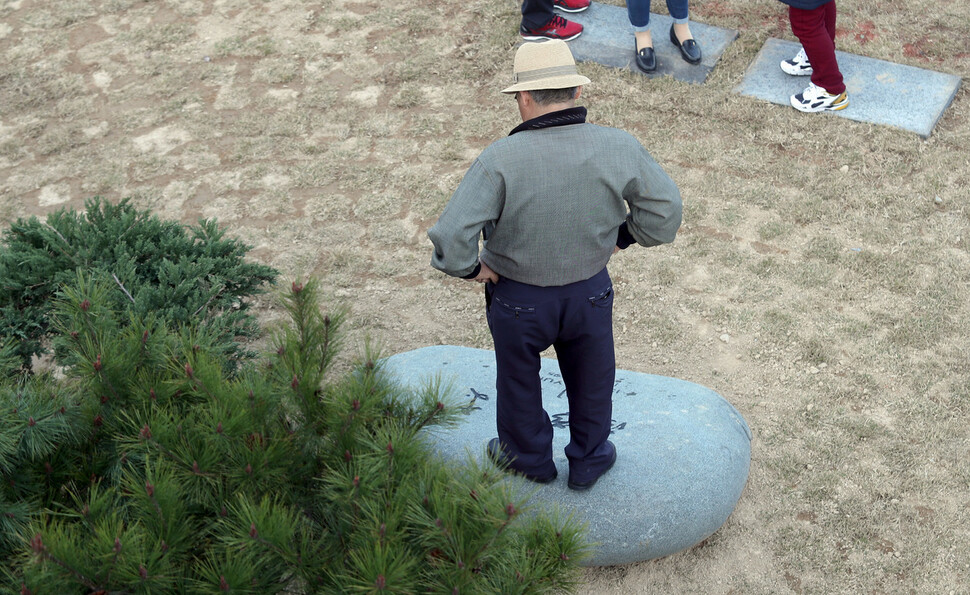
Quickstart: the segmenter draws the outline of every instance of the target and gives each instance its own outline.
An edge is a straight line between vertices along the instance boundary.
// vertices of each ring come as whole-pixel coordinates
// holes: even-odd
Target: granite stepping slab
[[[960,77],[948,74],[843,52],[835,51],[851,103],[843,110],[823,113],[855,121],[886,125],[917,133],[924,138],[929,137],[936,124],[952,101],[961,83]],[[779,67],[780,62],[795,55],[802,48],[798,42],[769,38],[747,70],[742,82],[736,89],[739,94],[754,97],[791,108],[789,98],[809,85],[810,76],[788,76]],[[806,117],[816,117],[820,114],[805,114]]]
[[[543,358],[540,371],[544,405],[555,426],[553,453],[559,476],[552,484],[539,485],[510,474],[511,485],[531,495],[530,505],[556,507],[589,524],[589,540],[598,544],[587,566],[618,565],[662,557],[695,546],[720,528],[734,509],[746,482],[750,463],[750,430],[740,413],[719,394],[700,385],[668,377],[617,370],[614,394],[614,417],[611,438],[619,453],[615,466],[588,491],[577,492],[567,489],[568,465],[562,450],[568,442],[568,409],[557,361]],[[487,441],[495,435],[495,364],[493,351],[453,346],[432,346],[394,355],[385,360],[386,368],[401,384],[420,387],[439,375],[444,382],[451,381],[468,405],[466,418],[456,429],[433,428],[433,447],[443,458],[461,463],[474,455],[484,464]]]
[[[594,1],[585,12],[562,15],[584,26],[583,34],[568,43],[577,62],[593,62],[614,68],[627,69],[647,77],[671,76],[686,83],[703,84],[727,47],[739,35],[736,30],[721,28],[691,21],[690,26],[692,34],[702,49],[702,60],[700,64],[692,65],[683,60],[678,49],[669,41],[669,30],[672,23],[670,16],[651,13],[649,25],[658,62],[658,70],[649,74],[643,72],[635,65],[635,45],[633,29],[630,24],[626,8],[604,4]]]

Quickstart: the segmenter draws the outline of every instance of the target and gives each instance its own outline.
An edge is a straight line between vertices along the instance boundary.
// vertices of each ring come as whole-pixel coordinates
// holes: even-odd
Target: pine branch
[[[105,584],[110,584],[110,578],[113,571],[116,565],[121,552],[122,546],[119,538],[116,536],[113,550],[114,554],[112,557],[105,579]]]
[[[163,530],[167,529],[167,520],[160,504],[154,494],[155,488],[150,482],[146,481],[145,489],[148,497],[162,525]]]
[[[99,353],[96,360],[92,364],[97,378],[107,387],[111,394],[112,398],[116,400],[120,399],[119,394],[114,385],[103,371],[103,365],[101,361],[101,354]]]
[[[509,526],[512,521],[519,513],[512,503],[509,503],[506,507],[507,518],[503,521],[488,541],[480,547],[478,551],[474,553],[474,559],[477,560],[480,556],[491,548]]]
[[[69,248],[70,244],[58,230],[49,224],[50,223],[45,222],[44,225],[49,229],[55,233]]]
[[[158,451],[160,453],[171,461],[181,466],[198,475],[202,475],[196,462],[194,465],[186,463],[185,460],[180,457],[154,438],[152,438],[149,431],[145,439],[147,444],[154,446]],[[142,435],[146,435],[147,425],[142,431]]]
[[[193,313],[193,317],[198,315],[201,312],[208,307],[208,305],[226,289],[226,285],[224,283],[215,294],[211,296],[208,300]]]
[[[445,407],[444,402],[438,401],[433,409],[421,420],[417,424],[416,430],[419,430],[427,426],[444,411]]]
[[[61,567],[74,577],[85,586],[95,590],[99,589],[100,585],[98,583],[82,574],[77,570],[55,556],[49,552],[48,548],[43,544],[41,534],[37,533],[31,541],[30,545],[35,554]]]
[[[112,272],[112,277],[131,302],[132,304],[136,304],[135,300],[124,286],[116,275]]]
[[[61,254],[69,259],[76,267],[77,261],[71,248],[71,245],[65,237],[54,227],[45,221],[44,224],[49,230],[53,231],[64,244],[67,248],[58,247]]]

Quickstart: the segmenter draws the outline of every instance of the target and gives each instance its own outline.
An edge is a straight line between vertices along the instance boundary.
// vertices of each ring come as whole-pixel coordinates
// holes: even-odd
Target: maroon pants
[[[799,39],[813,69],[812,82],[832,94],[841,94],[846,88],[837,61],[835,53],[836,18],[836,2],[833,0],[817,8],[806,10],[789,6],[789,16],[793,34]]]

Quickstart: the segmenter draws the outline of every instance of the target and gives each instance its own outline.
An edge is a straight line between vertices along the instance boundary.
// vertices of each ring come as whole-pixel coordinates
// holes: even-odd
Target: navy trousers
[[[615,358],[612,325],[613,288],[608,272],[604,269],[586,281],[555,287],[538,287],[503,278],[496,284],[486,285],[487,320],[494,341],[497,369],[497,420],[498,436],[512,462],[513,469],[536,476],[547,476],[555,470],[552,455],[553,426],[550,417],[543,407],[540,376],[540,353],[552,345],[555,349],[568,401],[570,441],[565,449],[572,480],[582,482],[598,476],[609,464],[613,455],[612,446],[607,443],[612,424],[612,395],[615,376]]]
[[[537,29],[546,25],[554,17],[553,0],[524,0],[521,9],[522,16],[521,25],[529,29]]]

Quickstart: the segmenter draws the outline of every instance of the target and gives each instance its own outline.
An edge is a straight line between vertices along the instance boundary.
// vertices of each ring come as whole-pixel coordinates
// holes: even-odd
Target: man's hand
[[[491,282],[494,284],[499,282],[499,276],[483,262],[480,262],[481,268],[479,274],[472,280],[481,283]]]

